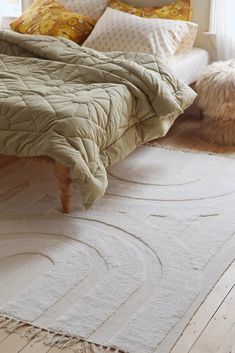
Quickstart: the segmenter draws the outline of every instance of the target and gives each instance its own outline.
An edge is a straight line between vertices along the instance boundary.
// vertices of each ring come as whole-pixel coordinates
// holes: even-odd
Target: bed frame
[[[64,213],[69,213],[69,212],[71,208],[71,199],[72,195],[71,192],[72,184],[72,180],[70,176],[70,172],[68,168],[65,167],[61,164],[57,162],[54,162],[54,173],[58,181],[60,190],[60,194],[62,211]]]
[[[49,157],[45,156],[39,157],[22,157],[12,156],[0,155],[0,167],[5,167],[8,165],[21,159],[33,160],[50,163],[53,164],[54,168],[54,174],[57,180],[58,180],[58,184],[60,189],[60,195],[62,212],[65,213],[69,213],[71,209],[71,199],[72,195],[71,191],[72,185],[72,180],[70,176],[69,168],[67,168],[58,162]]]

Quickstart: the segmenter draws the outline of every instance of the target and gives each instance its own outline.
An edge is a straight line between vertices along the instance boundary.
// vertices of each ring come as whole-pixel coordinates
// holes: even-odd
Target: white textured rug
[[[68,215],[62,215],[59,211],[59,195],[50,164],[22,160],[2,169],[0,175],[0,314],[31,322],[43,328],[51,328],[84,337],[90,341],[105,345],[112,345],[132,353],[168,353],[192,315],[221,275],[234,259],[235,249],[235,161],[228,158],[166,150],[154,147],[142,147],[126,159],[109,170],[109,186],[107,194],[89,212],[76,208]]]

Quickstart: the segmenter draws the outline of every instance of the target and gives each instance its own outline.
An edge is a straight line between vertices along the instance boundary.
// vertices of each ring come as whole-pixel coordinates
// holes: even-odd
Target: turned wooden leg
[[[71,206],[71,193],[72,179],[70,178],[69,169],[57,162],[55,162],[54,168],[55,174],[58,180],[61,193],[61,199],[62,209],[63,213],[69,213]]]

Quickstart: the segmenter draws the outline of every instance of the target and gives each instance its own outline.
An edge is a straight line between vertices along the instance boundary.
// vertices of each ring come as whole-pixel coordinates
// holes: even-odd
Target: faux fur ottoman
[[[195,87],[198,94],[198,104],[203,113],[203,118],[201,128],[201,132],[204,138],[209,141],[212,142],[225,145],[235,145],[235,60],[231,60],[224,62],[216,62],[211,65],[209,65],[206,71],[198,81]]]

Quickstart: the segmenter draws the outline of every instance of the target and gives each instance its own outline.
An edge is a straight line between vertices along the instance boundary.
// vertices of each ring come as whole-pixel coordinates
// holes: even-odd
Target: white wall
[[[197,38],[196,42],[196,46],[203,48],[205,48],[210,54],[212,59],[215,59],[216,55],[214,44],[212,38],[209,36],[204,34],[204,32],[208,32],[209,31],[210,11],[210,1],[212,0],[192,0],[193,6],[193,21],[199,24],[199,29]]]

